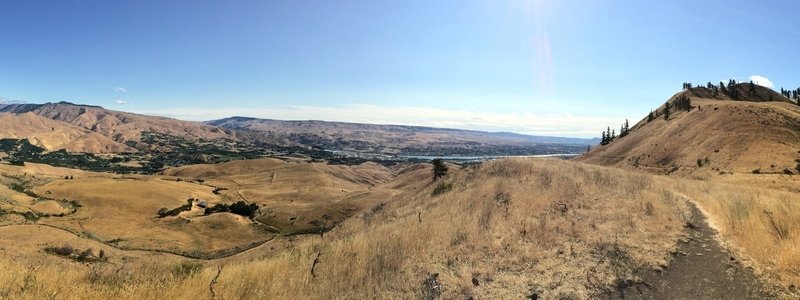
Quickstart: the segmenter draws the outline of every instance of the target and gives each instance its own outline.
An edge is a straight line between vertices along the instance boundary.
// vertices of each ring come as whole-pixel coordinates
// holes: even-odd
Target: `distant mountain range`
[[[499,133],[414,126],[382,125],[317,121],[285,121],[239,117],[233,117],[201,123],[111,110],[98,106],[83,105],[66,102],[37,104],[0,104],[0,138],[29,139],[31,143],[51,151],[65,149],[71,152],[105,153],[133,152],[145,148],[153,148],[142,137],[144,133],[154,133],[189,140],[225,140],[245,142],[258,142],[284,146],[297,146],[333,150],[347,150],[394,154],[401,153],[426,154],[448,153],[467,154],[509,154],[533,152],[543,149],[543,153],[564,151],[558,145],[569,145],[571,152],[599,143],[599,139],[589,139],[535,136],[503,132]]]
[[[383,153],[456,153],[465,151],[470,153],[481,152],[480,148],[489,150],[504,147],[511,149],[519,147],[565,145],[581,145],[583,150],[586,145],[598,144],[599,139],[589,139],[536,136],[502,132],[498,133],[466,130],[414,126],[363,124],[359,123],[315,121],[288,121],[242,117],[232,117],[223,119],[205,122],[207,124],[242,133],[248,133],[253,136],[270,140],[283,139],[293,143],[328,149],[350,150]]]

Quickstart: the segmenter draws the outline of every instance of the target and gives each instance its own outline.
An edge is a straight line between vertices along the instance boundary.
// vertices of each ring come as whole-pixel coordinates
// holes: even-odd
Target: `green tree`
[[[629,122],[628,119],[626,119],[624,125],[624,131],[625,135],[627,135],[630,128],[629,126]]]
[[[443,160],[438,158],[433,160],[432,159],[433,168],[433,172],[434,176],[433,180],[436,180],[448,174],[448,169]]]
[[[608,140],[607,135],[605,129],[602,133],[601,140],[601,145],[606,145],[608,144]]]
[[[721,81],[720,80],[719,87],[719,88],[722,94],[727,94],[727,90],[725,84]]]

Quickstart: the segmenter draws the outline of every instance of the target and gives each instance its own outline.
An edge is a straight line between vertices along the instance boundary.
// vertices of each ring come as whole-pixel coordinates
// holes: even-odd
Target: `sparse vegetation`
[[[172,274],[177,278],[183,279],[195,276],[202,271],[203,267],[202,263],[191,261],[184,261],[179,264],[175,265],[172,270]]]
[[[221,203],[205,209],[204,214],[209,215],[215,213],[228,212],[243,216],[250,218],[254,218],[259,208],[258,204],[252,203],[247,203],[243,201],[238,201],[231,204],[227,204]]]
[[[158,218],[162,218],[170,216],[176,216],[180,214],[182,212],[191,210],[193,203],[194,199],[190,198],[191,199],[187,199],[187,203],[176,208],[171,209],[163,208],[159,209],[157,213]]]
[[[433,165],[433,179],[434,181],[442,177],[446,176],[448,172],[448,168],[447,167],[442,159],[435,159],[431,162]]]
[[[451,190],[452,190],[452,185],[451,183],[447,183],[441,182],[435,187],[431,193],[432,196],[437,196],[445,193]]]
[[[75,249],[68,245],[63,245],[65,246],[52,246],[45,248],[46,252],[61,256],[69,256],[76,252]]]
[[[92,249],[79,250],[69,245],[65,245],[61,246],[49,246],[44,248],[44,251],[51,254],[74,260],[80,262],[102,262],[107,261],[108,258],[103,250],[100,250],[97,256]]]

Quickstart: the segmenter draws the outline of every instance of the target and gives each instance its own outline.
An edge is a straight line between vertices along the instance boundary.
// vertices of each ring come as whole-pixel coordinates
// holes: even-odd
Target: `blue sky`
[[[277,0],[261,1],[2,1],[0,7],[0,96],[5,101],[43,102],[64,100],[122,110],[200,120],[239,115],[283,119],[308,119],[438,126],[562,136],[595,136],[607,125],[618,126],[626,117],[636,121],[677,91],[683,81],[702,82],[761,76],[777,89],[800,87],[800,72],[796,72],[800,2],[792,1],[477,0],[333,1]]]

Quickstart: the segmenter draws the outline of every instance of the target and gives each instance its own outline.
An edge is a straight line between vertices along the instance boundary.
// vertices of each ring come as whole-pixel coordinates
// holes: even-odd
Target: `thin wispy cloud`
[[[123,94],[128,92],[128,90],[126,88],[122,87],[118,87],[114,88],[114,91],[118,93],[123,93]]]
[[[755,84],[773,89],[774,85],[772,81],[765,77],[760,75],[753,75],[748,78]]]
[[[285,106],[254,108],[180,108],[152,111],[140,111],[140,113],[153,114],[187,120],[199,121],[217,119],[233,116],[242,116],[286,120],[316,120],[384,124],[389,124],[451,128],[499,132],[512,132],[537,135],[580,137],[594,137],[599,135],[599,130],[609,125],[613,127],[624,121],[624,117],[614,116],[587,116],[568,114],[541,114],[529,112],[481,112],[465,110],[418,107],[395,107],[359,104],[359,105],[325,106]]]
[[[0,97],[0,104],[15,104],[24,103],[23,101],[10,99],[4,97]]]
[[[127,103],[127,101],[122,99],[116,99],[115,102],[116,104],[121,105],[126,105]]]

